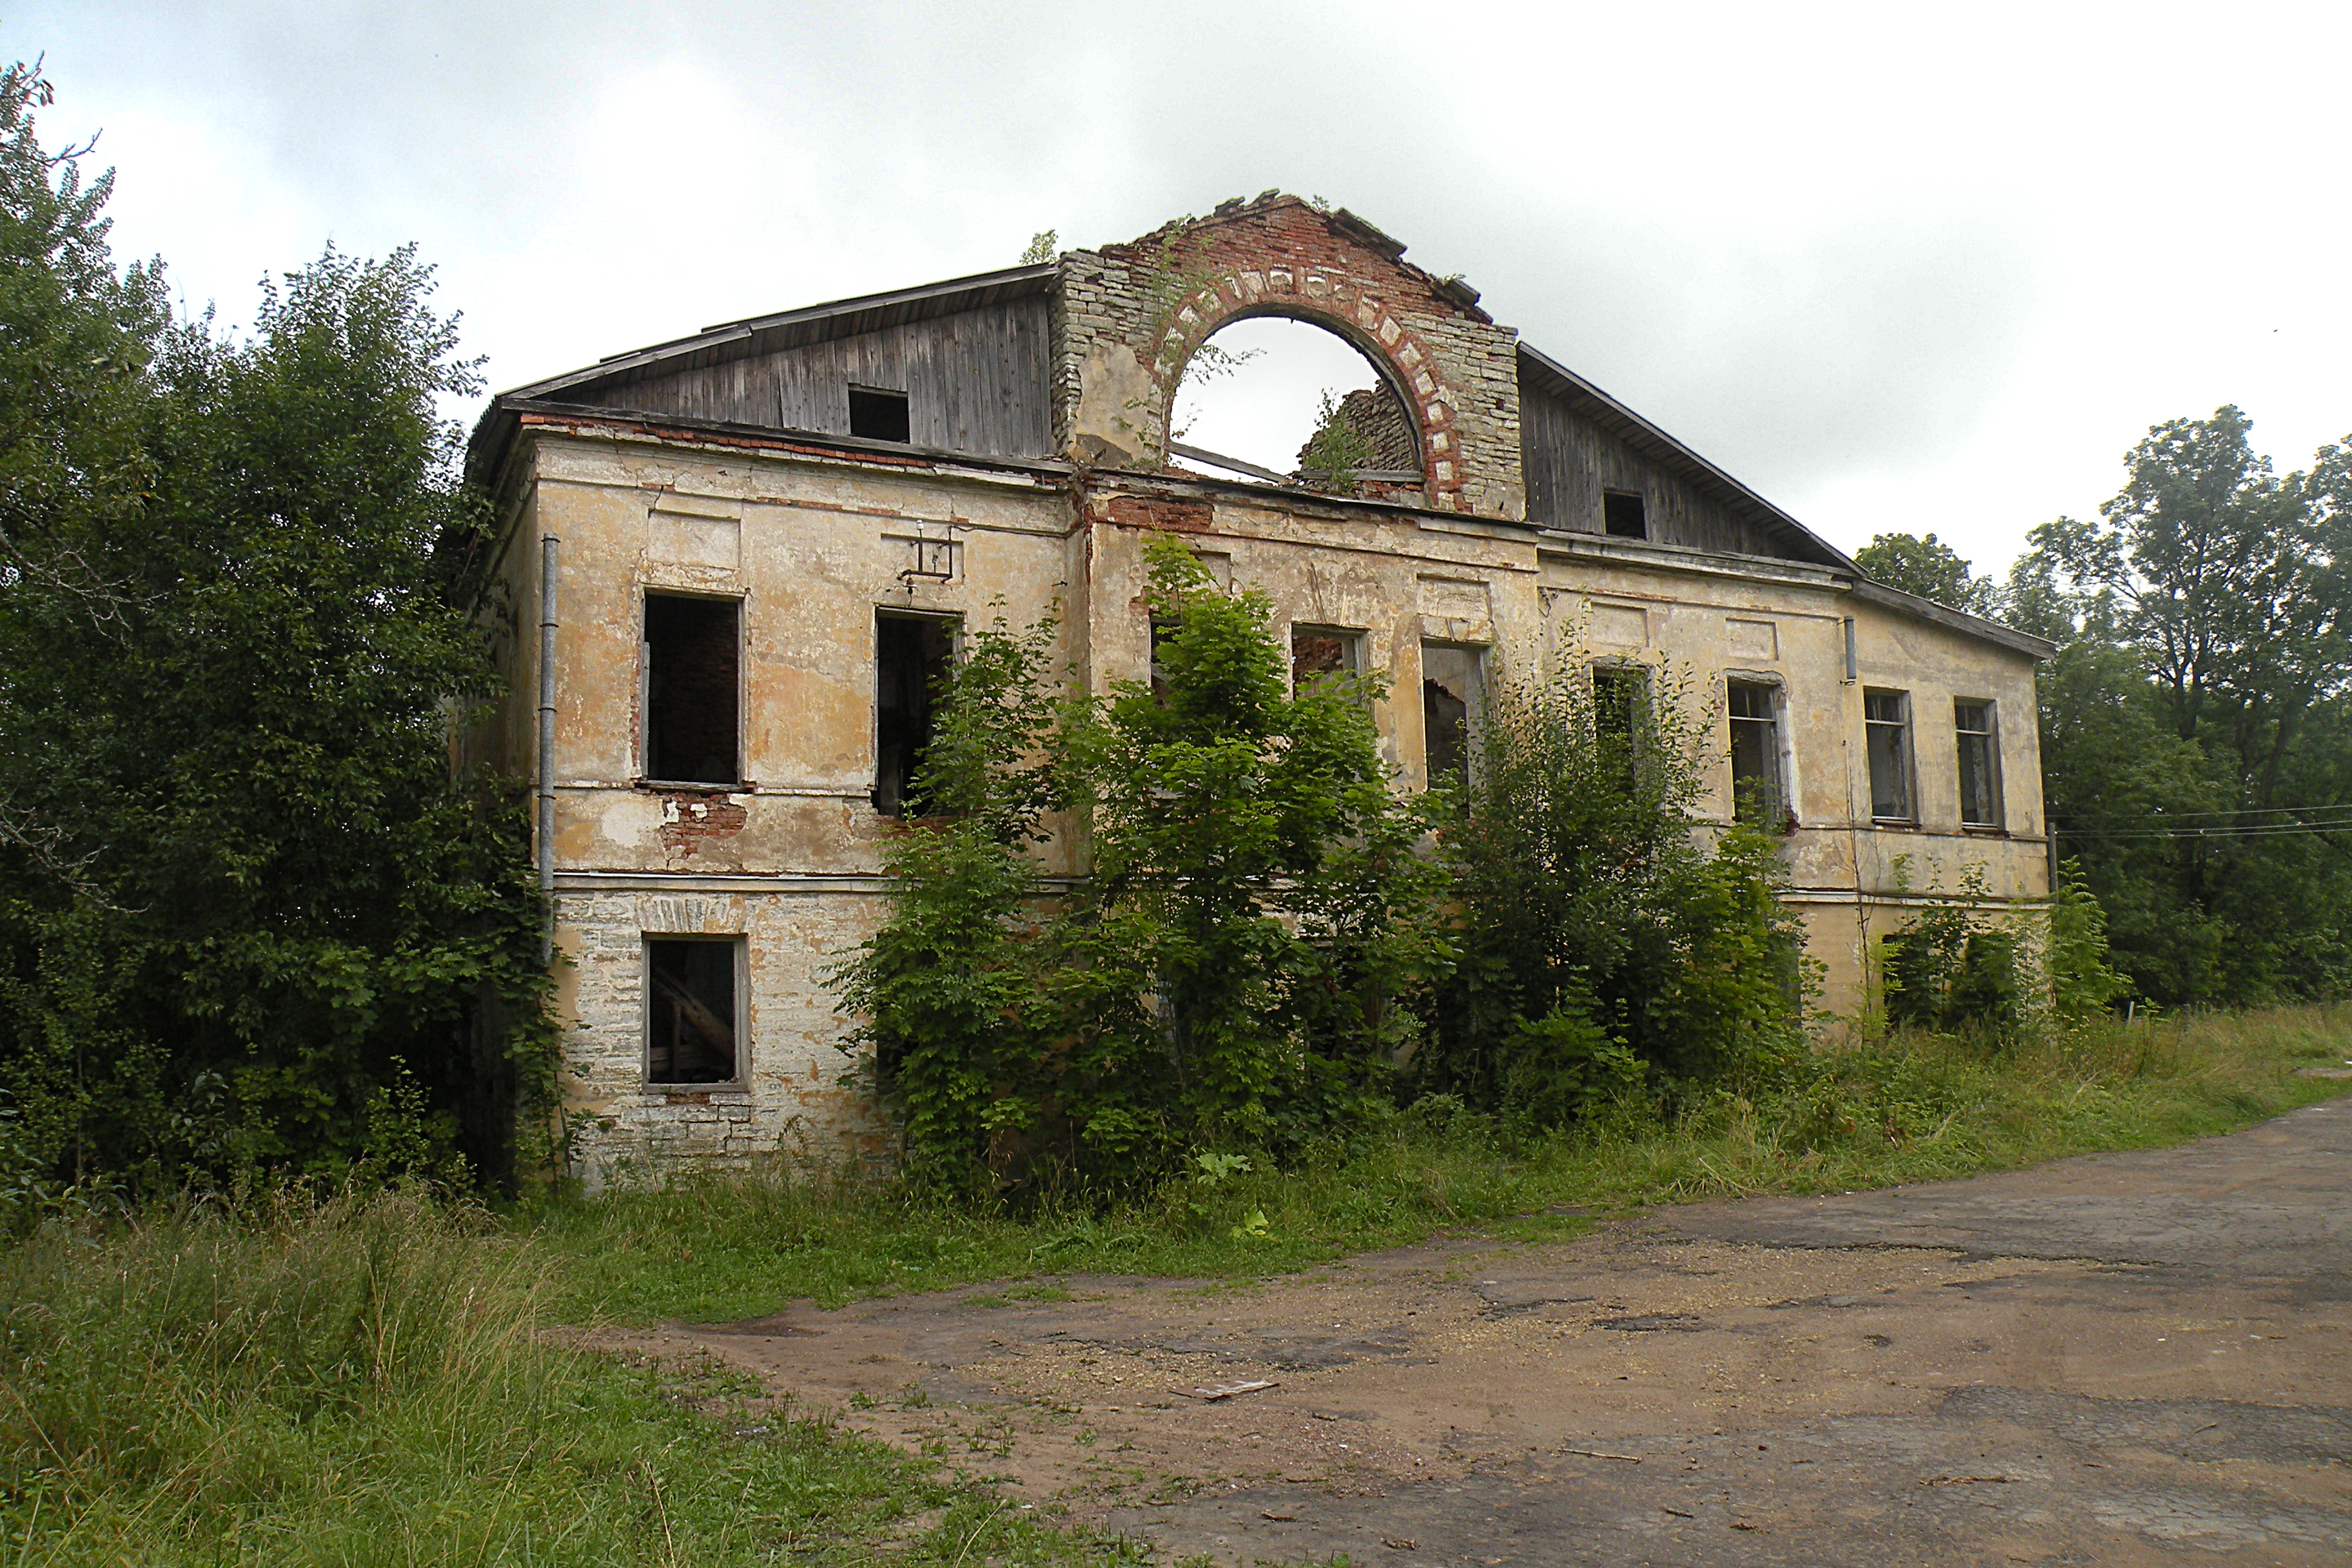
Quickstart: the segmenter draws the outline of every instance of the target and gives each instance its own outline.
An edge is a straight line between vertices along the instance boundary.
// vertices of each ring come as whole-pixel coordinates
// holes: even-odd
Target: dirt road
[[[1255,1285],[1071,1278],[1046,1288],[973,1289],[634,1337],[644,1350],[706,1349],[801,1404],[840,1408],[851,1423],[1010,1483],[1014,1495],[1161,1544],[1164,1562],[1197,1552],[1240,1563],[1348,1555],[1356,1565],[2174,1563],[2341,1564],[2352,1561],[2352,1102],[2334,1102],[2178,1150],[2081,1158],[2020,1173],[1822,1199],[1757,1199],[1655,1212],[1557,1246],[1441,1241]],[[1275,1386],[1209,1402],[1181,1392],[1263,1379]]]

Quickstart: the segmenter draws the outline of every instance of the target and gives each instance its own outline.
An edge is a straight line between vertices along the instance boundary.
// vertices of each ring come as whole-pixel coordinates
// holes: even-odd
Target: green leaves
[[[475,1158],[503,1164],[512,1117],[490,1103],[518,1083],[543,1097],[553,1086],[536,950],[537,906],[518,805],[485,773],[453,768],[453,743],[498,689],[478,584],[455,569],[485,533],[486,506],[458,481],[458,432],[438,416],[438,398],[475,389],[451,320],[430,309],[431,272],[407,249],[372,262],[335,253],[267,287],[250,336],[219,336],[207,319],[171,323],[152,269],[112,273],[99,211],[106,182],[79,186],[71,158],[43,163],[26,116],[37,96],[20,70],[0,86],[0,405],[26,450],[62,455],[76,479],[63,489],[0,454],[0,534],[18,563],[0,586],[0,1086],[37,1111],[45,1158],[67,1175],[123,1169],[163,1186],[251,1164],[337,1171],[370,1150],[370,1111],[394,1083],[428,1115],[469,1114]]]

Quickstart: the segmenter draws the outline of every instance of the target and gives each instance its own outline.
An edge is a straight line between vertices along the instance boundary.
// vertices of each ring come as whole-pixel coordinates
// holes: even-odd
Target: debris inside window
[[[1637,493],[1612,490],[1603,493],[1603,518],[1605,532],[1612,536],[1636,539],[1647,539],[1644,497]]]
[[[645,603],[646,775],[655,781],[732,786],[740,782],[738,746],[739,661],[739,605],[738,601],[647,594]]]
[[[1456,645],[1423,642],[1422,649],[1425,770],[1430,787],[1465,788],[1468,783],[1473,734],[1483,710],[1482,649]]]
[[[1776,687],[1762,682],[1727,681],[1727,704],[1729,720],[1735,810],[1739,818],[1762,826],[1779,827],[1786,814]]]
[[[1362,633],[1353,631],[1307,626],[1293,626],[1291,636],[1294,691],[1303,689],[1319,676],[1360,673],[1362,667]]]
[[[1964,826],[1998,827],[2001,824],[1994,704],[1988,700],[1959,699],[1955,701],[1961,823]]]
[[[850,432],[854,437],[904,444],[912,440],[908,395],[906,392],[853,386],[849,388]]]
[[[880,814],[894,816],[920,814],[917,777],[932,736],[935,702],[951,669],[953,621],[944,616],[882,613],[877,616],[877,773],[872,803]]]
[[[648,1001],[647,1079],[654,1085],[704,1085],[730,1082],[738,1077],[736,975],[739,943],[732,940],[653,937],[646,940]]]

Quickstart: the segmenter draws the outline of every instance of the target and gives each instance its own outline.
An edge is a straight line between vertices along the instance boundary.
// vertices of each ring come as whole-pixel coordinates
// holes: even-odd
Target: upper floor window
[[[1734,679],[1727,682],[1727,708],[1729,722],[1734,806],[1738,818],[1762,826],[1778,826],[1788,811],[1783,774],[1778,688],[1769,683]]]
[[[1873,819],[1894,822],[1910,822],[1916,819],[1913,797],[1913,759],[1907,692],[1890,690],[1864,690],[1866,747]]]
[[[1636,783],[1637,752],[1643,708],[1647,698],[1646,672],[1640,668],[1622,665],[1595,665],[1591,670],[1595,737],[1604,761],[1629,793]]]
[[[1319,677],[1361,673],[1363,633],[1348,629],[1296,625],[1291,629],[1293,690],[1301,690]]]
[[[876,626],[876,779],[872,803],[882,815],[897,816],[920,812],[919,776],[933,732],[936,703],[951,668],[954,621],[945,616],[877,613]]]
[[[1961,824],[1968,827],[2000,827],[2001,822],[1996,705],[1988,700],[1957,699],[1954,703]]]
[[[1430,787],[1467,787],[1474,734],[1483,713],[1483,649],[1457,645],[1424,641],[1422,650],[1425,773]]]
[[[644,608],[644,765],[646,777],[655,781],[733,786],[741,781],[738,746],[739,717],[740,603],[732,600],[647,593]]]

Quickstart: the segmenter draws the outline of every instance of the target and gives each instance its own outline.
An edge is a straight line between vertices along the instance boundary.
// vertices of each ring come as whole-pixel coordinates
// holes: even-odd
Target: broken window
[[[648,594],[645,601],[645,765],[646,777],[656,781],[732,786],[740,781],[738,750],[739,660],[739,605],[738,601]]]
[[[1302,690],[1318,677],[1329,675],[1360,673],[1362,666],[1362,633],[1342,629],[1294,625],[1291,635],[1293,690]]]
[[[649,937],[646,939],[647,990],[646,1081],[655,1085],[706,1085],[732,1082],[739,1078],[737,976],[740,942],[732,939]]]
[[[1638,493],[1611,490],[1603,493],[1603,520],[1605,532],[1612,536],[1637,539],[1647,539],[1644,497]]]
[[[905,392],[852,385],[849,389],[850,433],[855,437],[904,444],[911,440],[911,430],[908,395]]]
[[[1633,786],[1640,719],[1647,690],[1645,672],[1637,667],[1596,665],[1591,669],[1596,738],[1605,763],[1628,791]]]
[[[1727,687],[1735,811],[1740,819],[1769,827],[1780,826],[1786,813],[1778,705],[1779,689],[1768,683],[1731,680]]]
[[[1961,824],[1965,826],[1997,827],[2001,824],[1995,708],[1990,700],[1957,699],[1955,708]]]
[[[1899,822],[1915,821],[1912,790],[1913,769],[1907,693],[1890,690],[1864,690],[1865,732],[1871,797],[1871,815],[1875,820]]]
[[[1483,710],[1483,649],[1457,645],[1424,642],[1422,650],[1425,773],[1431,787],[1464,788],[1468,784],[1473,737]]]
[[[1360,345],[1317,322],[1280,316],[1258,316],[1230,322],[1209,336],[1186,364],[1171,403],[1169,457],[1180,468],[1220,477],[1355,494],[1364,478],[1419,480],[1422,465],[1418,426],[1407,405]]]
[[[932,735],[935,706],[951,669],[953,621],[944,616],[880,613],[877,619],[877,773],[872,802],[878,812],[892,817],[919,813],[918,777]]]

